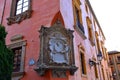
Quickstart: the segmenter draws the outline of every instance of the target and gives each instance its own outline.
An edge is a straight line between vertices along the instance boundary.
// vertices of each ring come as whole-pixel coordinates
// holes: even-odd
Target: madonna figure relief
[[[68,46],[66,38],[60,33],[54,33],[50,38],[49,42],[50,56],[50,62],[54,63],[52,62],[57,63],[62,63],[69,64],[68,61],[69,63],[68,59],[69,60],[68,58],[69,46]]]

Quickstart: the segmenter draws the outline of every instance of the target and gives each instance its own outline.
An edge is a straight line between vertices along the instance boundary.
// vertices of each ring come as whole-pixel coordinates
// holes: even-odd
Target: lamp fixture
[[[89,60],[89,65],[92,67],[94,65],[98,64],[98,66],[100,61],[101,62],[103,57],[101,52],[100,50],[98,54],[97,55],[98,62],[99,61],[98,63],[97,64],[94,60],[90,59]]]
[[[98,61],[100,61],[101,62],[103,57],[102,54],[102,52],[100,50],[99,53],[98,52],[97,57]]]
[[[90,67],[91,67],[96,64],[96,62],[90,59],[89,58],[89,63]]]

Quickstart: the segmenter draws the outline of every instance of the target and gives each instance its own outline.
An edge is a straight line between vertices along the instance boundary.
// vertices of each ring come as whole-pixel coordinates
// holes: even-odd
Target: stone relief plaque
[[[53,33],[50,37],[49,41],[49,45],[50,53],[49,52],[50,56],[50,63],[60,63],[61,64],[62,63],[69,64],[68,54],[70,49],[69,48],[69,44],[68,46],[67,40],[61,33],[57,32],[54,33],[53,31]]]
[[[72,30],[68,30],[63,27],[65,26],[62,26],[62,25],[59,21],[54,24],[54,25],[50,27],[46,27],[42,26],[40,32],[40,54],[39,58],[37,62],[37,68],[36,66],[35,71],[37,71],[40,75],[44,75],[47,70],[51,70],[55,69],[56,71],[60,69],[62,69],[66,71],[69,70],[72,76],[77,69],[77,66],[76,68],[74,58],[73,41],[73,32]]]

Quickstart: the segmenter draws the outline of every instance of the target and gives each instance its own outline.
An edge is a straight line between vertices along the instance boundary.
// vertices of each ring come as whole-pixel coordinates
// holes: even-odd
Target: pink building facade
[[[105,41],[105,37],[99,24],[88,0],[44,0],[42,1],[38,0],[36,3],[36,0],[0,0],[0,23],[5,26],[6,30],[8,34],[6,38],[6,44],[7,44],[9,48],[11,48],[17,57],[14,61],[14,70],[12,75],[12,79],[15,80],[112,80],[112,78],[110,78],[111,74],[110,70],[107,63],[107,51],[104,45]],[[67,48],[65,48],[66,52],[63,53],[67,54],[68,53],[68,57],[67,55],[68,60],[63,57],[62,53],[64,48],[62,47],[58,47],[60,48],[55,50],[61,53],[57,56],[55,55],[53,60],[54,64],[50,64],[49,59],[51,55],[50,54],[54,47],[50,47],[55,43],[53,40],[53,44],[50,43],[49,38],[46,37],[48,36],[42,35],[42,27],[43,25],[46,31],[47,29],[45,28],[51,29],[52,26],[56,26],[54,25],[59,26],[57,29],[53,27],[53,31],[48,34],[50,38],[53,37],[58,38],[55,33],[52,33],[54,32],[58,33],[59,36],[61,35],[60,40],[65,41],[62,45],[64,44],[64,46],[68,45],[68,50],[69,52],[67,52]],[[97,57],[98,53],[102,54],[102,61],[99,61]],[[71,33],[70,33],[73,37],[71,38],[66,31],[70,32],[68,31],[70,30],[75,32]],[[42,67],[41,67],[42,62],[43,63],[48,66],[46,68]],[[49,41],[49,46],[46,50],[47,44]],[[67,41],[62,39],[63,38],[67,39]],[[44,48],[46,51],[46,53],[44,53]],[[54,67],[60,67],[57,69]],[[73,69],[71,66],[74,65]],[[58,31],[59,27],[63,27],[59,29]],[[44,70],[45,68],[45,72],[44,74]],[[43,73],[42,75],[41,77],[41,73]],[[41,60],[44,62],[39,61]]]

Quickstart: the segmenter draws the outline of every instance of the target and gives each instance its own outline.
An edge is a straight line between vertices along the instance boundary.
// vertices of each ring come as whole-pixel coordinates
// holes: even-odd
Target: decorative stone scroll
[[[55,70],[58,74],[58,72],[62,73],[62,72],[58,71],[61,70],[66,71],[70,71],[70,73],[72,76],[77,69],[76,65],[75,67],[74,58],[73,41],[73,32],[72,30],[68,30],[64,28],[60,22],[61,21],[57,21],[54,25],[48,28],[49,27],[46,27],[42,26],[40,32],[40,54],[39,58],[37,62],[37,68],[36,66],[35,71],[37,71],[40,75],[44,75],[47,70]],[[65,72],[63,73],[64,75],[65,73]],[[55,72],[53,71],[51,71],[53,72]]]
[[[52,70],[52,77],[57,78],[66,78],[67,77],[66,72],[65,70],[54,70],[56,69]]]
[[[32,13],[32,10],[28,10],[18,15],[7,18],[8,22],[7,24],[10,25],[15,23],[19,23],[26,19],[30,18]]]

